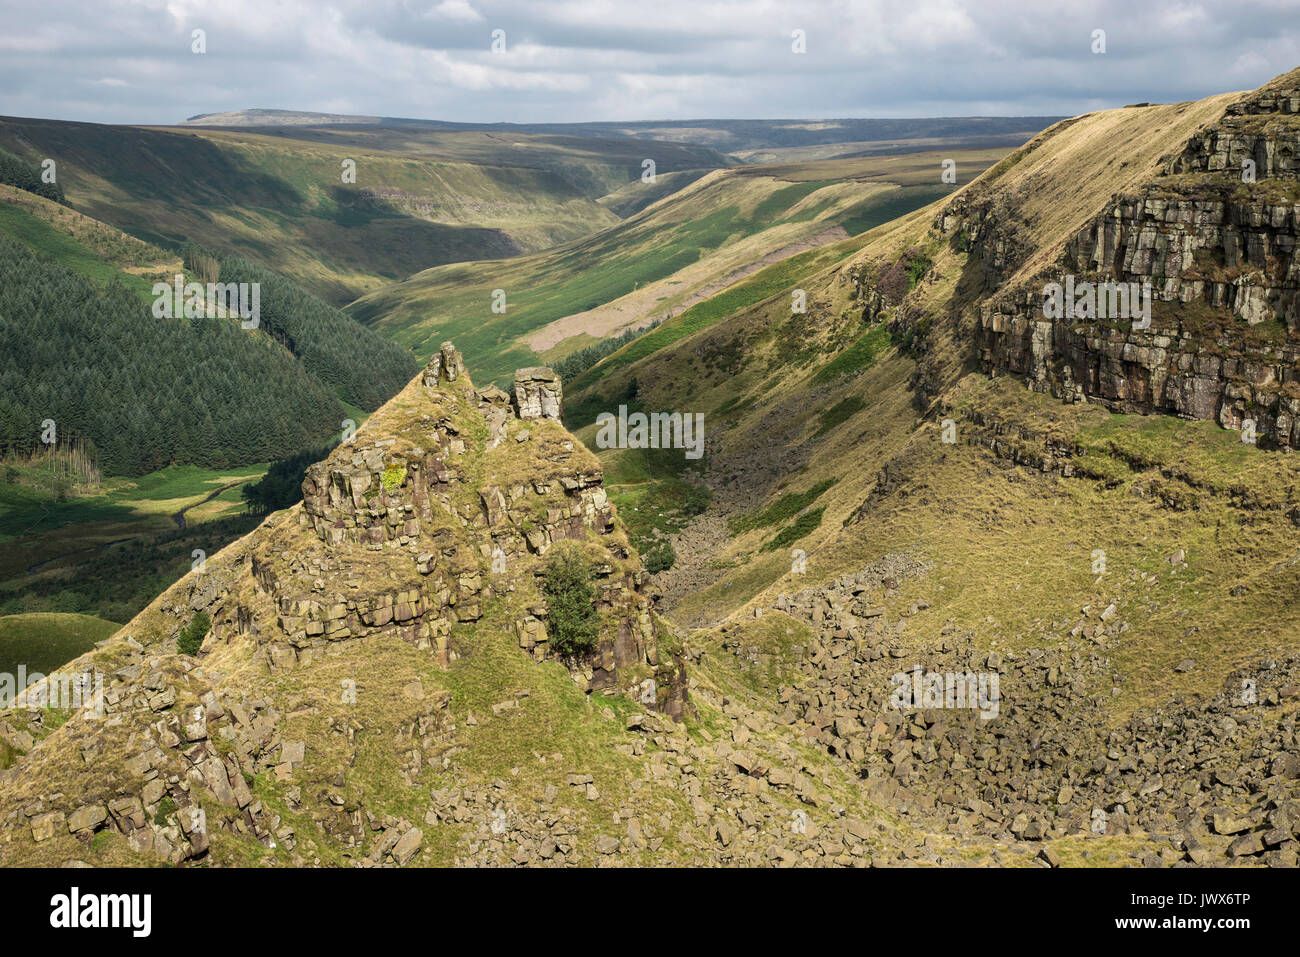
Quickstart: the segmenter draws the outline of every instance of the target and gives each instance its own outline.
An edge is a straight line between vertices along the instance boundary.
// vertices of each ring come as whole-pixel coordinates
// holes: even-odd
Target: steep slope
[[[115,282],[102,289],[58,263],[0,236],[0,440],[6,454],[34,455],[84,444],[89,458],[106,475],[139,475],[175,462],[223,466],[232,462],[258,462],[314,444],[337,428],[344,411],[335,394],[286,350],[257,331],[245,331],[231,318],[159,319],[132,291]]]
[[[652,581],[667,614],[682,622],[744,630],[754,615],[788,614],[816,630],[812,653],[780,693],[790,719],[880,789],[903,788],[928,806],[916,822],[960,836],[1021,837],[1056,861],[1295,863],[1297,847],[1297,713],[1300,468],[1284,449],[1294,441],[1291,383],[1296,377],[1294,105],[1300,80],[1294,73],[1255,93],[1092,114],[1055,125],[948,200],[872,231],[842,264],[815,263],[777,278],[758,298],[692,323],[686,313],[622,349],[570,384],[569,427],[590,439],[596,414],[619,408],[705,413],[708,455],[697,471],[713,503],[671,538],[679,562]],[[1132,328],[1136,320],[1049,319],[1043,312],[1045,288],[1068,277],[1153,284],[1152,328]],[[1001,677],[1000,709],[988,720],[969,710],[891,705],[894,677],[913,670]],[[604,453],[612,500],[640,506],[646,536],[670,527],[681,489],[642,464],[664,454],[618,448]],[[791,311],[791,292],[804,290],[808,312]],[[1242,182],[1242,159],[1253,159],[1256,182]],[[1177,420],[1132,412],[1176,412]]]
[[[560,385],[542,369],[520,370],[513,402],[494,388],[475,390],[449,343],[415,381],[306,478],[304,504],[274,516],[178,583],[100,648],[35,686],[26,702],[46,702],[80,672],[103,676],[99,707],[12,708],[0,713],[0,863],[354,864],[747,862],[863,864],[909,857],[970,859],[971,851],[913,829],[853,796],[854,780],[757,708],[772,692],[770,677],[728,661],[688,679],[687,649],[640,592],[643,573],[604,497],[598,461],[556,422]],[[592,574],[601,624],[595,649],[564,661],[547,648],[565,635],[556,594],[542,598],[556,555],[577,559]],[[792,620],[763,645],[777,675],[789,646],[808,632]],[[197,639],[202,645],[194,658],[175,649]]]
[[[412,357],[270,271],[229,259],[220,265],[222,283],[259,283],[257,329],[241,329],[240,319],[210,315],[155,317],[155,283],[171,289],[178,273],[196,279],[182,258],[63,205],[14,187],[0,186],[0,464],[0,612],[82,612],[125,622],[190,567],[196,553],[214,552],[253,527],[252,517],[241,514],[240,486],[260,478],[269,461],[322,445],[401,389],[419,367]],[[204,279],[218,279],[216,260],[209,260]]]
[[[1184,144],[1152,162],[1149,152],[1135,151],[1130,162],[1143,175],[1118,183],[1113,196],[1087,223],[1063,222],[1066,249],[1045,248],[1036,256],[1020,256],[1012,246],[996,257],[985,252],[1000,239],[993,198],[983,190],[972,191],[963,205],[944,210],[944,233],[966,230],[998,294],[981,307],[978,332],[984,362],[1029,376],[1037,391],[1087,396],[1117,411],[1169,413],[1192,419],[1216,419],[1223,427],[1240,430],[1249,421],[1262,445],[1292,447],[1300,443],[1300,392],[1295,381],[1300,362],[1300,283],[1294,262],[1300,225],[1295,206],[1300,197],[1300,75],[1293,74],[1247,98],[1210,100],[1165,119],[1159,114],[1126,124],[1136,138],[1146,127],[1167,122]],[[1148,328],[1125,317],[1072,322],[1044,317],[1043,286],[1072,275],[1074,282],[1149,284],[1156,291]],[[1097,131],[1124,141],[1118,122],[1115,130]]]
[[[534,256],[433,268],[362,298],[348,308],[350,314],[424,357],[443,336],[454,335],[476,367],[495,380],[517,365],[542,359],[552,361],[594,342],[676,314],[741,281],[764,266],[837,241],[947,194],[954,188],[941,182],[942,165],[936,153],[883,159],[846,160],[714,171],[654,200],[616,226]],[[1004,155],[1000,150],[953,154],[959,183],[964,183]],[[658,180],[638,187],[653,197],[661,195]],[[631,187],[617,193],[619,205],[628,208]]]
[[[217,306],[212,285],[194,299],[155,296],[155,279],[171,294],[182,269],[161,251],[74,212],[0,203],[0,340],[4,345],[0,371],[0,452],[31,455],[83,441],[91,461],[106,475],[139,475],[176,463],[214,467],[261,462],[322,444],[347,419],[344,404],[372,410],[396,392],[418,366],[408,354],[276,274],[241,259],[228,258],[219,264],[221,283],[240,289],[240,316]]]
[[[560,383],[544,368],[517,372],[514,397],[470,385],[455,350],[444,344],[421,375],[306,479],[304,505],[277,515],[176,585],[103,647],[68,668],[106,673],[108,716],[19,708],[0,713],[0,862],[680,864],[1296,865],[1300,842],[1300,549],[1300,472],[1283,417],[1294,377],[1294,127],[1300,72],[1250,94],[1092,114],[1056,125],[941,203],[772,265],[693,305],[568,383],[563,430]],[[688,460],[681,448],[589,450],[600,411],[703,413],[706,455]],[[1152,324],[1045,313],[1046,289],[1067,278],[1153,281]],[[595,651],[564,663],[548,649],[570,632],[552,555],[590,568],[603,618]],[[650,577],[635,542],[675,541],[678,563]],[[1218,167],[1255,160],[1245,200]],[[1207,401],[1180,406],[1184,383]],[[197,659],[172,649],[202,637]]]
[[[153,282],[170,280],[183,267],[180,257],[49,199],[14,187],[0,185],[0,233],[56,260],[65,266],[98,283],[120,281],[151,303]]]

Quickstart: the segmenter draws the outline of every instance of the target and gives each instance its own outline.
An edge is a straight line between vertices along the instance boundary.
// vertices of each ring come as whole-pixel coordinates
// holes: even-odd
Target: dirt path
[[[174,521],[182,531],[187,527],[185,517],[186,512],[210,501],[226,491],[246,484],[248,480],[242,480],[225,485],[216,489],[200,501],[191,503],[172,515]]]
[[[51,564],[75,556],[92,554],[99,551],[103,551],[115,545],[134,540],[134,536],[113,540],[99,545],[76,549],[43,560],[27,567],[27,573],[32,576]],[[248,479],[230,483],[216,489],[199,501],[191,503],[170,516],[180,530],[187,529],[185,513],[194,508],[207,503],[226,491],[246,484]]]

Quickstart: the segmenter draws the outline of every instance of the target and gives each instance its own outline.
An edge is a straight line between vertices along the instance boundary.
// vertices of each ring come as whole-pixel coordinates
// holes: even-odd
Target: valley
[[[0,185],[5,482],[0,488],[0,651],[18,663],[105,676],[99,709],[0,709],[0,862],[8,866],[389,867],[1295,867],[1300,849],[1300,389],[1299,69],[1252,90],[1055,117],[803,122],[736,120],[497,125],[255,110],[200,115],[172,128],[0,119],[0,146],[35,170],[45,152],[59,155],[63,201]],[[256,284],[261,321],[151,313],[156,287],[174,278]],[[1110,287],[1134,291],[1131,310],[1076,309],[1075,290]],[[66,439],[36,439],[47,415]],[[653,444],[635,431],[677,422]],[[358,181],[333,185],[350,158]]]

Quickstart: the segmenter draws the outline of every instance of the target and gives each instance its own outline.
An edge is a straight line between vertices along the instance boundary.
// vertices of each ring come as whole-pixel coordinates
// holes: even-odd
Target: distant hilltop
[[[180,125],[203,126],[266,126],[357,125],[376,125],[385,122],[381,117],[269,109],[249,109],[215,113],[199,114],[189,117]]]
[[[852,143],[916,142],[944,138],[970,138],[969,148],[1003,145],[1019,146],[1032,135],[1065,118],[1058,116],[914,118],[906,119],[834,118],[800,119],[710,119],[564,123],[462,123],[437,120],[270,109],[248,109],[190,116],[180,126],[229,127],[298,127],[359,125],[432,129],[437,130],[554,134],[589,137],[631,137],[710,146],[726,151]],[[1001,142],[1011,136],[1015,141]]]

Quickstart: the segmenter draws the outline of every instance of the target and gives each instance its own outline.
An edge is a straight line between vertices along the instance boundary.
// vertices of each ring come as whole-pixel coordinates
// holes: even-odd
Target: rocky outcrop
[[[514,385],[514,398],[517,414],[522,419],[531,419],[546,418],[556,420],[560,419],[562,400],[562,391],[560,378],[552,369],[545,367],[531,367],[518,370],[515,374]]]
[[[1005,224],[1015,219],[996,190],[961,196],[935,218],[935,227],[961,248],[973,250],[983,286],[995,294],[979,303],[976,325],[979,356],[986,369],[1024,374],[1034,389],[1071,401],[1087,399],[1122,412],[1155,412],[1216,421],[1228,429],[1245,429],[1264,447],[1300,447],[1300,209],[1293,194],[1300,154],[1300,127],[1293,118],[1300,90],[1265,90],[1229,107],[1218,124],[1198,132],[1166,166],[1166,174],[1137,194],[1117,196],[1068,242],[1055,266],[1015,289],[999,288],[1022,259]],[[1070,277],[1072,282],[1149,285],[1153,302],[1148,324],[1134,316],[1060,318],[1044,310],[1045,289]]]
[[[560,541],[610,538],[616,525],[597,461],[579,456],[576,445],[558,424],[561,389],[558,377],[546,369],[521,370],[516,377],[516,402],[525,414],[516,418],[498,388],[473,389],[455,347],[446,342],[421,376],[424,393],[432,401],[415,428],[370,439],[365,432],[307,471],[300,521],[317,540],[285,562],[280,540],[269,535],[251,551],[251,571],[259,589],[273,600],[279,630],[262,634],[272,666],[285,667],[307,660],[334,643],[377,632],[390,633],[436,655],[445,666],[461,653],[451,639],[454,624],[479,621],[485,606]],[[600,580],[598,607],[614,620],[614,629],[576,672],[592,691],[632,686],[619,677],[633,669],[637,690],[647,679],[655,687],[650,702],[679,717],[685,705],[684,682],[677,677],[678,663],[658,659],[649,602],[641,593],[642,573],[628,569],[632,556],[624,541],[608,541],[608,559],[595,567]],[[514,481],[467,486],[483,452],[506,461],[519,453],[531,459],[543,448],[541,467]],[[549,656],[543,605],[514,625],[521,645],[539,659]],[[473,437],[475,416],[489,427],[489,443],[479,450]],[[222,634],[239,628],[234,616],[213,619]],[[522,420],[549,420],[544,434]],[[357,574],[366,565],[377,574]]]
[[[454,383],[464,371],[463,357],[451,342],[444,342],[437,353],[432,356],[422,375],[422,381],[426,387],[437,388],[444,383]]]
[[[117,637],[118,665],[106,681],[101,716],[79,716],[49,742],[91,764],[98,755],[124,755],[122,762],[106,761],[90,784],[64,788],[65,765],[32,769],[47,751],[38,708],[0,718],[0,738],[27,758],[0,783],[19,787],[25,797],[3,809],[12,831],[41,844],[63,834],[88,842],[104,829],[123,837],[129,850],[175,863],[204,858],[217,831],[251,837],[268,849],[295,849],[294,827],[252,793],[251,783],[259,776],[287,782],[304,759],[304,743],[285,729],[293,714],[303,711],[303,693],[255,697],[205,662],[235,647],[272,686],[313,691],[315,668],[340,657],[363,663],[368,649],[406,645],[442,669],[479,652],[479,628],[490,628],[537,660],[559,660],[587,693],[622,693],[671,722],[687,709],[686,665],[680,651],[660,649],[665,630],[642,591],[644,575],[617,522],[603,485],[600,463],[559,424],[560,382],[549,370],[527,370],[518,377],[517,400],[529,419],[517,417],[501,389],[475,389],[454,346],[446,342],[417,379],[304,477],[302,506],[278,513],[173,587],[147,612],[172,630],[161,648]],[[335,849],[365,849],[362,866],[405,865],[419,856],[423,834],[410,820],[374,813],[346,789],[343,772],[324,794],[284,794],[285,805],[312,818],[314,827]],[[552,652],[550,612],[540,583],[549,551],[571,542],[592,572],[601,631],[594,649],[571,657]],[[425,692],[417,680],[403,690],[420,713],[394,744],[393,758],[410,787],[417,786],[422,769],[445,756],[454,727],[447,691]],[[201,611],[210,623],[198,659],[174,653],[172,637]],[[351,718],[327,725],[325,736],[353,754],[364,722]],[[307,750],[330,747],[315,739]]]
[[[1300,115],[1300,89],[1265,88],[1226,108],[1222,120],[1215,127],[1198,132],[1169,166],[1173,173],[1230,171],[1241,172],[1246,161],[1254,162],[1256,175],[1263,177],[1295,177],[1300,174],[1300,154],[1296,149],[1296,126],[1282,118]]]

